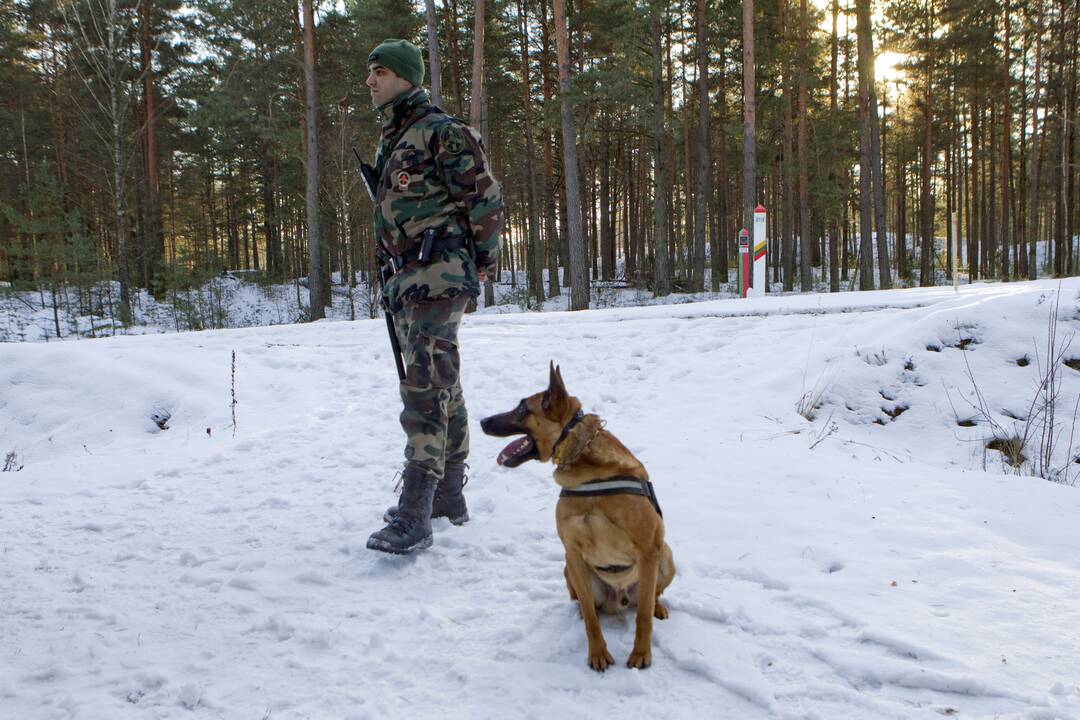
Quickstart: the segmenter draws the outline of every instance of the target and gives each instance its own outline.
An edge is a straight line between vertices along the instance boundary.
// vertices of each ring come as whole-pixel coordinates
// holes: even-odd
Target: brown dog
[[[568,395],[560,372],[552,362],[548,389],[521,400],[515,409],[480,421],[484,433],[496,436],[523,435],[500,452],[498,463],[513,468],[531,459],[555,462],[554,480],[563,489],[556,507],[557,530],[566,552],[565,574],[571,599],[578,599],[589,643],[588,663],[594,670],[603,671],[614,662],[603,637],[596,610],[613,613],[637,603],[635,643],[627,666],[640,669],[651,665],[652,618],[665,619],[669,613],[658,597],[674,578],[675,568],[671,551],[664,541],[664,522],[645,469],[635,456],[603,427],[603,422],[595,415],[582,415],[580,400]]]

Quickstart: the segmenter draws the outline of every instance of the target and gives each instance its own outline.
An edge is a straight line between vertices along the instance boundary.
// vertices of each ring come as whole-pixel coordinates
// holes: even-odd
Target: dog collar
[[[661,519],[663,515],[657,500],[653,486],[651,482],[630,476],[614,476],[609,478],[592,481],[568,488],[563,488],[560,493],[560,498],[573,497],[591,497],[624,494],[640,495],[647,497]]]
[[[552,449],[553,456],[556,452],[558,447],[573,429],[575,427],[584,419],[585,415],[582,409],[579,408],[568,423],[564,426],[558,439]]]

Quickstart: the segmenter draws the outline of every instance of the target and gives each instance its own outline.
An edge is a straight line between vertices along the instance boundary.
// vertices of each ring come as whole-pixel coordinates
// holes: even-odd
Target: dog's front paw
[[[614,664],[614,659],[604,646],[597,650],[590,651],[588,659],[589,666],[595,671],[603,673],[606,669]]]
[[[627,662],[627,666],[631,668],[644,669],[651,665],[651,649],[641,650],[635,648],[632,652]]]
[[[668,618],[669,612],[665,605],[664,605],[658,601],[656,601],[654,609],[654,617],[657,619],[663,620]]]

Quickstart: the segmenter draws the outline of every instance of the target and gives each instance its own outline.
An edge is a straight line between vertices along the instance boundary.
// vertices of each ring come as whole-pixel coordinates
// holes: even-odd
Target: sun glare
[[[891,51],[884,51],[877,54],[875,61],[875,77],[878,83],[886,83],[893,82],[899,79],[903,76],[904,72],[898,65],[906,59],[905,55]]]
[[[891,51],[882,51],[878,49],[875,60],[875,78],[878,83],[893,83],[903,79],[904,71],[896,66],[905,60],[905,55]],[[852,8],[847,7],[848,2],[842,2],[837,20],[837,33],[842,36],[848,35],[853,37],[855,33],[855,17]],[[831,13],[833,0],[810,0],[822,13],[819,30],[830,35],[832,31],[832,18]],[[879,28],[884,21],[884,16],[881,8],[874,6],[872,13],[872,23],[875,29]]]

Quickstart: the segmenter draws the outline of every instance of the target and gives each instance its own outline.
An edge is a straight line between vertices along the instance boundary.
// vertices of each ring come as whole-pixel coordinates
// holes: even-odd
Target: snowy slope
[[[459,529],[437,520],[434,548],[413,558],[390,558],[363,549],[392,495],[401,450],[396,383],[381,320],[107,339],[80,343],[0,345],[0,455],[13,451],[23,469],[0,478],[0,718],[530,718],[607,716],[669,718],[1080,718],[1080,489],[1016,473],[985,445],[996,426],[1014,431],[1035,393],[1056,281],[827,296],[794,296],[568,313],[471,316],[463,327],[463,383],[474,419],[509,408],[545,383],[548,359],[560,362],[569,389],[644,461],[656,484],[679,574],[665,595],[672,617],[654,625],[654,667],[636,672],[623,666],[632,644],[633,616],[606,618],[602,626],[617,666],[601,676],[588,670],[583,626],[564,586],[550,466],[495,467],[502,441],[474,432],[468,495],[473,521]],[[1053,454],[1066,482],[1080,474],[1068,442],[1080,371],[1061,368],[1059,419],[1064,434]],[[1059,340],[1080,329],[1080,280],[1060,285]],[[231,428],[230,363],[236,351],[236,429]],[[796,409],[804,394],[817,409],[809,422]],[[989,414],[975,412],[974,377]],[[170,415],[165,431],[150,418]],[[1080,357],[1080,338],[1065,356]]]

